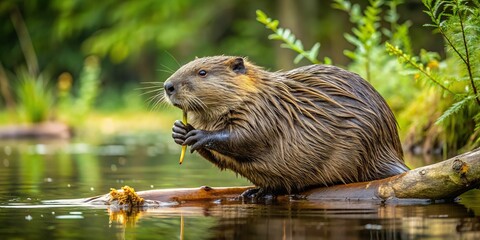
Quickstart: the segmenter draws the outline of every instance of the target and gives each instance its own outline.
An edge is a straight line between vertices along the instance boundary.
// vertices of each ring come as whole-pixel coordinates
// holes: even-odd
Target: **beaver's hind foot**
[[[239,199],[245,202],[254,202],[252,203],[263,202],[268,203],[276,200],[277,196],[276,194],[263,188],[252,188],[245,191],[241,194],[239,195]]]

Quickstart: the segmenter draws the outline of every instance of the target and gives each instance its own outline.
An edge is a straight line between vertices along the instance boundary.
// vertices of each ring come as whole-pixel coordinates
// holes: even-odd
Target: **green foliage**
[[[398,23],[400,16],[397,10],[398,6],[404,3],[404,0],[394,0],[387,2],[388,7],[386,11],[386,14],[384,18],[386,22],[390,24],[390,28],[383,28],[382,31],[389,41],[397,46],[402,46],[406,53],[412,53],[411,46],[411,42],[409,34],[409,29],[412,24],[408,21],[401,24]]]
[[[162,81],[173,72],[164,70],[164,66],[168,65],[174,70],[180,66],[170,56],[166,56],[168,51],[182,64],[196,56],[215,55],[234,55],[249,56],[262,66],[273,67],[274,57],[267,41],[258,41],[258,36],[263,33],[263,29],[250,27],[256,21],[249,15],[259,6],[268,6],[274,3],[248,3],[238,0],[229,1],[215,0],[207,4],[192,0],[173,0],[117,1],[113,0],[95,1],[66,1],[56,0],[43,2],[38,0],[27,1],[5,0],[0,2],[0,19],[2,23],[0,43],[0,61],[8,74],[23,65],[32,66],[30,59],[35,59],[38,63],[35,69],[39,69],[55,78],[67,72],[75,80],[70,93],[58,92],[58,108],[69,110],[78,104],[73,95],[81,97],[82,93],[80,81],[83,61],[87,56],[95,55],[99,57],[102,64],[102,86],[106,89],[98,89],[101,93],[102,97],[95,107],[114,106],[117,111],[124,107],[121,101],[129,94],[138,94],[132,86],[138,86],[141,82]],[[16,27],[20,22],[11,18],[14,14],[25,17],[23,25],[29,31],[17,31]],[[114,92],[123,98],[110,99],[104,96],[104,92]],[[24,46],[31,46],[32,51],[35,55],[25,55]],[[0,108],[6,105],[3,96],[5,91],[0,91]],[[18,36],[18,32],[29,33]]]
[[[299,54],[294,58],[294,63],[298,64],[304,57],[312,63],[317,64],[321,62],[317,59],[320,47],[320,43],[315,43],[313,47],[309,50],[305,50],[301,40],[297,39],[290,29],[278,27],[280,21],[276,20],[273,20],[266,15],[262,10],[256,10],[257,17],[257,21],[265,25],[266,28],[271,30],[275,33],[269,35],[268,38],[272,40],[279,40],[285,43],[279,45],[283,48],[291,49]],[[325,64],[330,64],[331,62],[330,58],[325,58],[324,61]]]
[[[15,75],[16,88],[16,97],[19,104],[18,109],[19,114],[26,122],[33,123],[39,123],[54,119],[60,115],[67,116],[68,122],[76,125],[84,120],[85,116],[91,108],[98,91],[99,85],[99,75],[100,71],[98,58],[92,56],[87,58],[82,72],[80,76],[80,84],[78,97],[74,100],[70,94],[73,79],[69,73],[64,73],[59,77],[58,90],[58,99],[53,99],[55,95],[53,89],[47,83],[41,74],[37,74],[38,67],[36,55],[30,35],[24,21],[18,11],[14,11],[12,21],[17,31],[18,42],[29,51],[22,51],[29,71],[22,67]],[[58,100],[58,106],[53,105],[55,100]]]
[[[353,51],[345,49],[344,54],[354,61],[347,67],[351,70],[358,73],[374,85],[396,112],[402,111],[407,105],[404,99],[413,99],[417,92],[417,88],[414,82],[410,81],[407,76],[399,73],[399,66],[395,58],[390,56],[386,51],[381,37],[386,37],[388,40],[410,48],[410,40],[408,32],[409,26],[408,22],[400,24],[398,22],[399,17],[397,11],[397,6],[402,3],[402,0],[389,1],[385,17],[385,21],[390,24],[390,28],[380,28],[382,19],[381,16],[383,12],[384,1],[380,0],[371,0],[369,5],[363,12],[359,4],[353,4],[349,1],[345,0],[336,0],[332,6],[348,13],[350,17],[350,21],[357,26],[352,29],[352,33],[345,33],[344,35],[347,41],[351,43],[355,48]],[[279,28],[279,20],[273,20],[267,16],[264,12],[257,10],[257,20],[275,33],[269,35],[269,39],[280,40],[284,42],[281,47],[291,49],[298,53],[294,61],[297,64],[302,58],[306,58],[313,63],[320,63],[316,58],[321,45],[317,42],[312,49],[308,51],[304,50],[303,46],[300,40],[296,39],[289,29]],[[330,58],[326,58],[324,63],[331,64]]]
[[[350,16],[350,21],[357,25],[352,30],[353,34],[347,33],[344,35],[348,42],[349,42],[356,47],[356,51],[344,50],[344,54],[353,60],[364,62],[365,66],[365,77],[367,81],[371,81],[371,62],[372,52],[374,47],[378,46],[381,40],[381,34],[379,30],[381,17],[379,16],[382,11],[381,7],[383,4],[383,0],[369,0],[370,5],[365,8],[363,15],[358,4],[352,4],[348,1],[342,0],[335,0],[333,7],[347,12]]]
[[[93,108],[103,110],[117,110],[136,105],[140,98],[132,102],[132,96],[137,93],[131,86],[139,86],[141,82],[160,81],[169,76],[179,66],[164,52],[171,52],[182,64],[197,56],[227,54],[248,56],[259,64],[268,68],[275,68],[275,54],[269,46],[269,40],[257,41],[265,33],[262,27],[253,27],[252,12],[259,8],[267,12],[284,11],[285,6],[272,2],[227,1],[215,0],[208,4],[193,0],[97,1],[27,1],[5,0],[0,2],[0,19],[3,23],[0,50],[2,54],[0,61],[10,79],[9,85],[15,88],[21,88],[21,84],[16,84],[12,71],[26,65],[38,71],[31,71],[30,78],[37,79],[39,70],[55,78],[49,80],[51,86],[57,76],[67,76],[57,90],[46,83],[28,82],[32,86],[36,84],[44,87],[28,87],[42,94],[51,95],[42,99],[49,103],[50,112],[44,118],[60,118],[74,124],[81,121]],[[353,46],[343,53],[352,61],[345,67],[367,79],[385,98],[397,116],[402,132],[409,131],[411,125],[422,131],[439,119],[438,129],[458,133],[441,135],[449,144],[454,141],[446,138],[452,135],[465,139],[477,139],[480,131],[478,110],[479,66],[479,0],[450,0],[424,1],[427,7],[426,12],[433,19],[430,25],[446,39],[447,58],[441,59],[443,51],[414,53],[411,49],[419,49],[422,36],[415,39],[413,48],[409,33],[411,23],[398,20],[411,18],[418,13],[401,7],[405,0],[378,0],[361,1],[334,0],[333,7],[347,14],[354,28],[343,36]],[[332,39],[332,31],[339,31],[343,16],[339,14],[330,15],[330,10],[323,8],[329,4],[322,1],[295,2],[295,8],[302,14],[283,17],[299,20],[305,31],[318,38]],[[320,43],[314,44],[311,49],[305,49],[302,42],[293,34],[297,29],[281,28],[278,20],[271,19],[261,11],[257,11],[257,20],[271,30],[270,39],[281,41],[281,47],[297,52],[294,62],[331,63],[330,59],[318,60]],[[102,85],[99,84],[100,65],[93,69],[82,63],[86,56],[97,55],[102,64]],[[341,53],[344,47],[342,41],[329,46],[335,52]],[[20,103],[20,92],[27,89],[26,85],[24,90],[16,89],[12,97]],[[321,19],[338,20],[339,24],[323,24]],[[413,123],[414,119],[421,119],[421,124]],[[430,28],[424,28],[425,34],[430,34]],[[32,107],[36,101],[27,100]],[[23,98],[34,98],[29,95],[23,94]],[[17,78],[25,78],[18,71]],[[101,95],[100,101],[94,96]],[[477,123],[474,129],[471,122]],[[113,101],[111,96],[118,96]]]
[[[78,97],[75,102],[74,107],[76,113],[81,116],[85,115],[92,107],[95,99],[98,93],[98,89],[100,84],[99,74],[100,76],[99,60],[96,56],[91,56],[85,59],[85,64],[80,76],[80,84],[79,93]]]
[[[444,81],[441,80],[439,75],[432,71],[430,67],[425,67],[423,63],[419,61],[419,58],[405,53],[397,46],[394,46],[388,42],[385,44],[387,52],[397,57],[399,62],[408,66],[412,69],[417,70],[409,73],[418,73],[415,71],[419,71],[421,73],[433,83],[435,84],[443,90],[452,94],[454,93],[446,87]],[[437,60],[432,60],[431,64],[432,62]]]
[[[60,77],[57,92],[45,81],[42,75],[35,77],[23,68],[16,72],[15,77],[18,86],[15,86],[18,105],[18,111],[23,120],[30,123],[36,123],[43,122],[60,117],[61,119],[74,126],[78,126],[82,124],[85,118],[94,105],[94,102],[99,90],[100,84],[99,76],[100,72],[98,58],[92,56],[87,58],[82,72],[80,76],[78,96],[73,96],[71,85],[73,80],[70,75]]]
[[[468,104],[474,100],[475,96],[469,95],[459,98],[460,100],[452,104],[450,108],[449,108],[438,118],[437,123],[441,123],[445,121],[448,118],[459,114],[463,114],[463,111],[462,111]]]
[[[16,81],[18,85],[16,88],[17,101],[19,105],[18,107],[18,111],[23,120],[30,123],[37,123],[47,121],[52,114],[52,110],[53,100],[51,92],[46,82],[42,76],[34,76],[28,72],[25,68],[23,68],[16,72]]]
[[[386,37],[389,41],[392,41],[409,49],[410,47],[410,40],[408,32],[409,26],[408,22],[401,24],[398,23],[399,18],[396,7],[404,1],[400,0],[389,1],[385,16],[385,21],[390,24],[390,28],[381,28],[381,16],[383,11],[382,7],[386,4],[384,0],[369,0],[369,4],[362,13],[360,4],[353,4],[349,1],[345,0],[335,0],[332,6],[349,14],[351,23],[355,25],[351,33],[345,33],[344,35],[347,41],[355,47],[354,51],[348,50],[344,50],[344,54],[351,59],[358,65],[363,65],[362,74],[368,82],[373,82],[376,75],[375,65],[379,65],[377,60],[383,58],[385,62],[391,60],[385,54],[382,44],[382,36]]]
[[[71,125],[76,127],[81,126],[92,109],[100,89],[100,69],[98,56],[90,56],[85,59],[83,68],[79,78],[79,88],[77,96],[72,93],[73,88],[71,87],[73,80],[72,76],[67,73],[62,74],[59,78],[58,87],[58,106],[60,118],[67,122]]]
[[[438,1],[422,0],[426,8],[425,12],[430,18],[433,23],[424,25],[433,28],[440,33],[446,42],[447,58],[439,62],[435,58],[424,61],[426,50],[419,56],[413,56],[402,51],[400,47],[387,43],[386,48],[389,53],[397,57],[400,63],[416,78],[437,88],[442,92],[439,96],[444,104],[437,105],[435,109],[442,114],[437,116],[436,123],[441,125],[444,132],[448,150],[455,151],[464,146],[468,149],[480,144],[479,134],[480,130],[480,96],[478,91],[480,84],[480,42],[480,5],[478,0],[473,1],[459,0],[444,0]],[[426,65],[421,62],[426,62]]]
[[[444,141],[444,149],[455,151],[466,144],[471,148],[480,134],[480,96],[477,90],[480,85],[480,54],[480,22],[479,1],[453,0],[423,1],[427,8],[426,13],[431,17],[433,24],[428,25],[436,28],[446,40],[447,46],[448,58],[440,62],[440,54],[423,50],[419,56],[413,56],[409,33],[410,22],[398,23],[400,19],[397,8],[404,0],[385,1],[381,0],[370,0],[368,5],[363,11],[359,5],[346,0],[334,0],[333,7],[348,13],[350,20],[355,26],[350,33],[344,34],[346,40],[354,46],[354,50],[345,50],[344,54],[352,60],[348,68],[364,77],[384,96],[396,114],[402,128],[413,128],[407,132],[407,138],[414,144],[424,141],[423,145],[432,148]],[[310,55],[304,50],[300,40],[296,39],[290,31],[278,27],[278,21],[270,19],[262,11],[257,11],[257,20],[275,33],[268,38],[284,41],[283,47],[291,49],[299,53],[295,62]],[[442,129],[434,125],[435,120],[442,125]],[[431,92],[430,86],[440,90]],[[314,48],[316,57],[319,49]],[[384,21],[390,25],[384,28]],[[412,115],[416,115],[416,119],[412,119]],[[473,121],[475,128],[471,127]],[[383,10],[386,5],[387,11]]]
[[[422,0],[427,9],[426,13],[430,16],[433,24],[426,24],[433,27],[439,31],[447,43],[446,47],[453,57],[457,58],[463,63],[465,73],[460,74],[465,76],[459,76],[463,79],[467,77],[470,83],[471,90],[479,107],[480,105],[480,96],[478,90],[480,83],[480,57],[478,53],[480,50],[480,4],[478,0],[471,1],[463,0],[446,0],[442,1]]]
[[[168,47],[172,47],[179,41],[189,35],[189,31],[201,25],[205,16],[193,15],[183,19],[184,21],[177,21],[184,13],[186,6],[190,5],[191,0],[168,0],[158,1],[154,0],[136,1],[125,1],[105,0],[101,1],[78,2],[72,1],[55,1],[51,3],[51,8],[61,13],[53,24],[53,33],[60,39],[67,39],[80,33],[89,33],[82,43],[82,50],[87,54],[93,54],[101,56],[108,56],[112,62],[119,63],[125,61],[128,57],[137,55],[141,52],[144,46],[153,43]]]
[[[354,46],[354,50],[344,50],[344,54],[352,60],[348,67],[348,69],[359,74],[372,84],[382,95],[387,101],[394,112],[398,115],[408,107],[409,100],[415,98],[419,90],[415,82],[410,81],[409,77],[402,73],[399,65],[394,57],[390,56],[385,50],[384,44],[385,40],[390,41],[407,48],[411,48],[410,43],[409,30],[410,22],[399,23],[399,16],[397,12],[397,6],[404,2],[401,0],[388,1],[388,4],[381,0],[370,0],[368,5],[363,11],[359,4],[353,4],[349,1],[345,0],[335,0],[332,7],[348,13],[350,21],[355,26],[352,30],[352,33],[344,33],[346,40]],[[400,125],[404,123],[404,119],[399,119]]]

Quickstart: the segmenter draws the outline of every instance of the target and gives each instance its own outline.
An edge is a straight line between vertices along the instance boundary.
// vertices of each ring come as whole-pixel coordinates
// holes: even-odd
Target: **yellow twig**
[[[184,159],[185,154],[187,147],[187,145],[183,145],[182,148],[180,157],[179,164],[183,164],[182,163]],[[183,113],[183,122],[186,126],[187,124],[187,113],[185,110]]]

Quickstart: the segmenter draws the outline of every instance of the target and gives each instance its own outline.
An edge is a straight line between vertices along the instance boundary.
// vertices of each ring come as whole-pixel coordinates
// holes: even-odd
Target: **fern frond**
[[[266,15],[262,10],[256,10],[257,17],[257,21],[265,25],[265,27],[275,32],[267,37],[272,40],[279,40],[283,42],[280,46],[284,48],[290,49],[298,53],[294,60],[294,63],[297,64],[304,58],[315,64],[322,63],[318,60],[318,56],[320,47],[320,43],[316,42],[310,50],[305,50],[302,42],[292,33],[290,29],[280,28],[278,20],[273,20]],[[325,58],[324,64],[332,63],[329,58]]]
[[[468,76],[473,95],[478,96],[480,86],[477,86],[475,78],[477,78],[475,68],[479,64],[478,56],[474,53],[478,52],[480,29],[479,25],[480,5],[478,0],[471,1],[463,0],[444,0],[440,1],[426,0],[422,0],[427,9],[426,13],[431,17],[433,23],[432,26],[439,30],[440,33],[447,43],[447,49],[452,50],[457,57],[461,60]],[[480,106],[480,97],[475,97],[478,105]]]
[[[333,7],[346,12],[350,17],[350,21],[356,25],[352,30],[352,34],[346,34],[344,35],[347,41],[354,45],[356,48],[356,52],[348,51],[344,51],[345,55],[355,61],[360,59],[364,60],[365,78],[367,81],[371,81],[371,56],[374,48],[380,45],[381,39],[381,32],[379,31],[380,25],[380,15],[382,11],[381,8],[385,1],[381,0],[369,0],[369,5],[364,9],[363,14],[360,10],[360,4],[353,4],[349,1],[345,0],[334,0]]]
[[[436,124],[440,124],[441,123],[447,119],[456,115],[469,104],[471,103],[471,101],[475,99],[475,96],[471,95],[469,95],[460,100],[461,101],[456,102],[449,108],[437,119]]]
[[[429,69],[424,67],[422,63],[419,62],[416,58],[411,56],[411,55],[405,53],[399,48],[387,42],[386,41],[385,47],[386,45],[386,51],[390,54],[396,56],[398,60],[402,63],[409,65],[411,68],[415,69],[421,73],[425,76],[435,84],[437,85],[445,91],[454,95],[456,94],[442,84],[431,74]]]

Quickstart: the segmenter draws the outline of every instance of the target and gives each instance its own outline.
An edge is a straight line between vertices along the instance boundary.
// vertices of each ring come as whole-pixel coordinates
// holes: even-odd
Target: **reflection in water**
[[[473,190],[463,195],[460,203],[397,205],[384,205],[366,202],[316,202],[296,200],[271,204],[247,204],[240,202],[211,202],[196,204],[163,205],[155,208],[133,209],[108,209],[104,206],[57,206],[47,205],[41,200],[81,198],[105,194],[112,188],[130,185],[138,191],[160,188],[198,187],[202,185],[217,186],[244,186],[250,183],[228,171],[220,171],[205,160],[193,155],[187,156],[189,160],[178,166],[178,146],[171,143],[170,139],[163,139],[162,133],[131,138],[119,137],[89,143],[53,142],[0,142],[0,239],[208,239],[426,239],[480,239],[480,190]]]
[[[116,209],[112,210],[113,209],[108,208],[109,220],[109,224],[115,223],[123,225],[125,227],[135,227],[135,226],[137,222],[142,216],[144,211],[141,210],[137,208],[120,209]]]
[[[180,232],[179,239],[182,240],[184,239],[184,218],[182,213],[181,212],[180,219],[181,217],[180,226]]]
[[[147,209],[127,213],[120,211],[116,213],[109,211],[112,220],[112,213],[126,229],[134,227],[141,229],[148,228],[150,222],[158,222],[167,219],[177,219],[177,230],[180,234],[180,239],[193,235],[197,239],[307,239],[311,238],[332,239],[415,239],[419,238],[440,239],[478,239],[480,235],[480,219],[472,212],[460,204],[393,205],[383,205],[365,202],[313,202],[304,200],[267,205],[253,204],[246,204],[239,202],[228,202],[221,204],[207,203],[185,204],[178,207],[163,207]],[[125,224],[125,219],[136,222]],[[203,235],[194,235],[201,231]],[[209,219],[214,221],[203,221]]]

